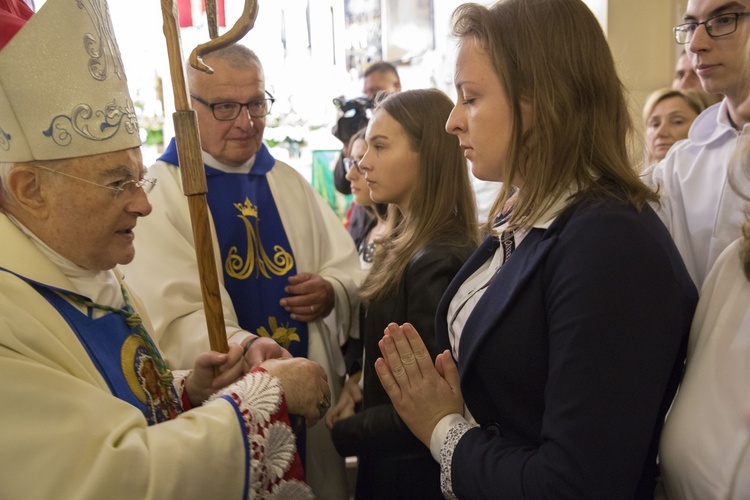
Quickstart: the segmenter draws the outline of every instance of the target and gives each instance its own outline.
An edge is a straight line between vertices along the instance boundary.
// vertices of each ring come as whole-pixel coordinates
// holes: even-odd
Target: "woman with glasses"
[[[359,164],[367,149],[367,143],[365,139],[366,128],[363,128],[353,135],[349,142],[348,150],[350,154],[343,161],[346,174],[345,178],[350,182],[351,192],[353,196],[353,203],[366,209],[370,218],[365,230],[364,235],[355,241],[363,269],[369,269],[372,264],[377,241],[384,231],[388,205],[384,203],[377,203],[371,199],[364,172]]]
[[[368,217],[367,224],[362,235],[354,239],[360,259],[361,268],[366,271],[371,268],[377,246],[386,229],[387,204],[374,202],[371,198],[364,173],[359,164],[367,149],[365,138],[366,127],[355,133],[350,139],[347,149],[349,155],[343,159],[345,177],[350,183],[351,192],[353,196],[353,205],[363,207]],[[349,377],[343,388],[338,404],[327,414],[326,423],[330,429],[336,421],[353,414],[355,408],[362,400],[361,382],[362,364],[362,338],[350,338],[343,348]],[[360,320],[364,317],[362,312]]]
[[[400,416],[441,467],[440,487],[447,498],[590,498],[603,499],[652,498],[658,471],[656,456],[660,428],[679,381],[684,359],[684,342],[698,296],[667,230],[649,205],[656,195],[641,182],[631,166],[627,137],[632,131],[628,107],[609,47],[597,19],[581,0],[502,0],[489,8],[475,4],[463,4],[453,13],[454,32],[458,39],[455,80],[458,99],[445,128],[458,137],[476,177],[503,182],[486,239],[453,280],[438,307],[435,330],[441,354],[435,359],[427,355],[417,325],[391,323],[379,347],[384,357],[376,361],[376,372]]]
[[[437,355],[433,329],[437,304],[446,287],[465,260],[476,247],[477,237],[475,206],[466,164],[457,138],[447,135],[443,126],[454,104],[445,94],[435,89],[405,91],[390,95],[376,106],[366,132],[367,149],[358,164],[366,180],[370,197],[374,202],[390,204],[385,233],[378,240],[372,265],[360,291],[365,313],[361,334],[364,342],[363,392],[363,410],[349,417],[339,420],[332,427],[333,442],[343,456],[357,455],[359,459],[356,492],[356,499],[442,498],[438,482],[439,468],[398,417],[374,371],[374,362],[379,354],[377,345],[390,321],[409,322],[418,325],[431,356]]]
[[[372,267],[375,251],[386,230],[386,218],[388,211],[388,204],[374,202],[371,198],[364,173],[359,164],[367,149],[365,137],[366,127],[355,133],[350,139],[346,149],[350,154],[343,159],[345,177],[350,183],[351,193],[353,197],[353,205],[363,207],[368,217],[368,222],[362,235],[355,240],[362,270],[367,271]],[[344,385],[338,402],[328,413],[326,417],[326,423],[329,430],[336,421],[346,418],[354,414],[355,410],[362,401],[362,384],[363,346],[361,338],[350,338],[343,348],[347,367],[348,378]],[[364,318],[364,309],[360,314],[360,331],[364,331],[361,323]],[[394,212],[394,216],[398,217],[398,212]]]

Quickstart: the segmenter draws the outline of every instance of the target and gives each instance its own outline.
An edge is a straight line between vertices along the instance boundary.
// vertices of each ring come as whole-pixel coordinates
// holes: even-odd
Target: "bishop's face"
[[[152,208],[143,189],[126,190],[118,194],[116,190],[106,188],[119,186],[128,181],[141,179],[144,173],[140,148],[132,148],[127,150],[66,160],[66,165],[59,171],[69,176],[49,173],[43,181],[47,204],[46,217],[40,224],[38,234],[52,249],[81,267],[93,270],[104,270],[112,268],[119,264],[128,264],[134,257],[134,230],[138,218],[149,214]],[[97,185],[79,180],[83,179]]]

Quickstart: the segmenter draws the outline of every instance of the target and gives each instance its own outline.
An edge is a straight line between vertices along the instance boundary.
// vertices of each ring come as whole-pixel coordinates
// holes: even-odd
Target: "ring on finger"
[[[310,309],[311,313],[314,313],[315,311],[314,305],[313,307],[311,304]]]
[[[319,403],[318,404],[318,408],[321,420],[324,417],[330,407],[330,401],[328,397],[324,395],[323,400]]]
[[[318,407],[322,410],[327,410],[331,405],[330,400],[328,396],[324,395],[322,400],[318,405]]]

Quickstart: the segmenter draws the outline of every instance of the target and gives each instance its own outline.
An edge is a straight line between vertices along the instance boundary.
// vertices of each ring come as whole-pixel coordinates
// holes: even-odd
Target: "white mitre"
[[[133,103],[129,94],[121,57],[105,0],[48,0],[0,52],[0,162],[23,162],[37,160],[53,160],[107,153],[140,146],[139,131]]]

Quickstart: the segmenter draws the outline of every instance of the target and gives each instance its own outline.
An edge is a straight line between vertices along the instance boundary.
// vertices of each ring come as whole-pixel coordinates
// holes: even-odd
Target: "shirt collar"
[[[114,271],[110,269],[103,271],[85,269],[66,258],[54,250],[17,219],[11,215],[6,213],[9,220],[30,240],[32,244],[64,274],[76,288],[78,293],[97,303],[118,308],[122,306],[123,302],[120,284]]]
[[[691,143],[700,147],[705,146],[718,140],[724,136],[731,138],[736,136],[738,133],[730,122],[728,112],[728,103],[725,97],[720,103],[712,105],[701,113],[692,124],[688,133],[688,137]]]
[[[531,227],[525,229],[536,228],[547,230],[559,214],[567,207],[570,202],[570,198],[578,192],[578,188],[573,183],[562,195],[557,198],[535,223],[531,225]],[[496,227],[496,232],[499,234],[507,228],[509,221],[506,219],[503,223]]]
[[[208,166],[226,173],[246,174],[250,172],[255,162],[257,155],[254,155],[239,167],[235,167],[224,164],[205,151],[202,151],[202,159],[204,164]]]

